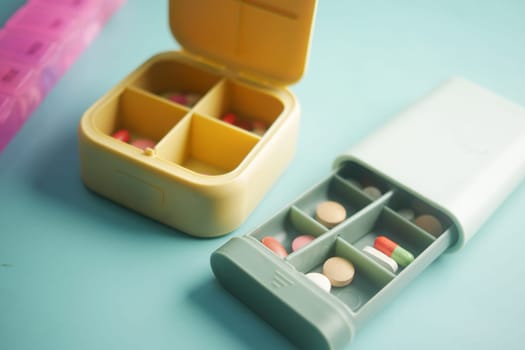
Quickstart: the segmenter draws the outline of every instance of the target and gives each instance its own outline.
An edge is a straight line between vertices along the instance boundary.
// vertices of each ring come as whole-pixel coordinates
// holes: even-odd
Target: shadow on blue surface
[[[149,235],[153,234],[178,238],[192,239],[194,238],[175,229],[160,223],[131,210],[127,209],[91,191],[83,185],[80,176],[80,168],[78,152],[78,143],[76,133],[63,132],[59,134],[62,138],[56,139],[52,144],[48,143],[44,149],[39,149],[35,154],[32,164],[32,170],[30,174],[30,180],[33,186],[40,194],[57,201],[66,208],[64,212],[75,211],[75,217],[80,214],[88,220],[95,220],[116,229],[111,232],[141,233]]]
[[[295,349],[295,347],[284,337],[261,319],[249,309],[225,290],[221,288],[220,284],[214,279],[210,279],[200,285],[191,292],[189,296],[189,301],[195,304],[215,320],[218,325],[225,331],[238,338],[246,348],[263,350],[270,349]]]

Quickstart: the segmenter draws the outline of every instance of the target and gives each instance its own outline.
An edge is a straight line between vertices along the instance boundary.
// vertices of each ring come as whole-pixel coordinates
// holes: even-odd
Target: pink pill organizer
[[[335,159],[332,171],[320,182],[249,234],[233,238],[212,254],[211,265],[215,276],[224,287],[302,349],[339,349],[345,347],[364,324],[384,307],[430,264],[447,250],[457,250],[463,247],[487,218],[522,180],[525,174],[525,109],[462,79],[453,79],[435,90],[344,154]],[[356,269],[350,285],[334,287],[328,293],[306,277],[306,273],[323,273],[323,263],[333,256],[350,261]],[[413,261],[396,269],[384,264],[367,254],[368,246],[373,246],[379,236],[385,236],[413,255]],[[348,215],[345,220],[334,227],[326,227],[316,217],[316,206],[325,201],[335,201],[344,206]],[[315,239],[299,250],[292,251],[292,242],[300,235],[314,235]],[[431,226],[423,226],[418,218],[430,215],[437,219],[441,226],[438,231]],[[263,243],[267,236],[279,240],[288,254]],[[371,185],[380,190],[380,197],[371,196],[365,189]],[[414,218],[405,214],[409,209],[414,213]]]
[[[94,38],[111,15],[125,0],[31,0],[14,14],[0,31],[0,153],[29,116],[69,67]]]

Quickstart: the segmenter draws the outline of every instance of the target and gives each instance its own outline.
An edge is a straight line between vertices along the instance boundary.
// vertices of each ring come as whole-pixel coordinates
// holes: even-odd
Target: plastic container
[[[5,28],[0,29],[0,73],[3,80],[0,83],[0,92],[10,96],[9,111],[5,107],[2,116],[4,124],[0,134],[1,151],[22,125],[32,112],[67,69],[77,58],[99,31],[106,20],[123,2],[122,0],[105,1],[101,0],[32,0],[18,10],[7,22]]]
[[[0,30],[0,56],[4,59],[22,63],[34,69],[39,76],[39,84],[44,95],[52,88],[66,69],[61,57],[59,45],[53,40],[47,36],[42,34],[12,28]]]
[[[29,115],[39,104],[43,97],[43,92],[37,72],[26,65],[17,63],[10,61],[0,60],[0,93],[11,96],[15,102],[19,112],[15,114],[21,118],[19,126],[21,125]]]
[[[91,107],[83,116],[79,130],[79,142],[82,179],[88,188],[127,207],[194,236],[208,237],[222,235],[232,231],[243,222],[284,169],[293,156],[299,119],[298,99],[284,86],[298,80],[303,75],[315,9],[315,1],[280,4],[268,1],[219,3],[211,1],[192,2],[171,0],[169,13],[172,33],[186,50],[179,52],[157,54],[138,68]],[[127,129],[135,139],[146,138],[156,145],[144,150],[113,138],[111,134],[120,129]],[[264,134],[248,131],[220,119],[228,113],[235,113],[244,123],[263,124],[266,128]],[[187,105],[170,101],[161,95],[174,92],[180,94],[192,94],[195,104]]]
[[[19,118],[14,115],[15,112],[13,107],[14,103],[13,99],[9,96],[4,95],[0,94],[0,152],[5,148],[9,141],[12,137],[17,132],[19,127],[18,122]]]
[[[28,3],[18,10],[7,22],[5,27],[8,29],[16,29],[29,31],[52,39],[56,44],[62,48],[63,63],[67,68],[74,62],[101,29],[102,24],[97,16],[99,10],[95,7],[91,7],[81,11],[76,11],[66,7],[54,6],[42,1],[33,1]]]
[[[335,160],[334,169],[327,177],[262,225],[245,236],[233,238],[212,254],[211,265],[215,276],[224,287],[302,349],[339,349],[348,344],[361,327],[430,264],[448,249],[456,250],[462,247],[525,175],[525,109],[509,102],[464,80],[454,79],[434,91],[369,137]],[[352,283],[344,287],[334,287],[329,294],[317,286],[304,275],[310,272],[321,272],[324,261],[333,256],[342,257],[353,263],[356,272]],[[386,236],[414,255],[414,261],[394,272],[377,263],[363,252],[364,247],[373,246],[377,236]],[[315,207],[325,200],[337,201],[345,207],[348,215],[343,222],[332,228],[324,227],[315,217]],[[283,259],[261,243],[265,235],[279,239],[290,254]],[[418,217],[428,214],[438,219],[443,228],[435,233],[427,226],[418,225]],[[290,246],[294,238],[305,233],[317,238],[300,250],[292,252]],[[367,186],[374,186],[382,192],[377,200],[366,193]],[[415,220],[402,214],[406,208],[414,211]]]

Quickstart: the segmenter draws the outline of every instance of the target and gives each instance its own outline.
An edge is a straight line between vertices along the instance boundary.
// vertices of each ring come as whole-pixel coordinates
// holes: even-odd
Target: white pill
[[[363,193],[364,192],[370,197],[374,200],[375,200],[381,197],[382,194],[380,190],[377,188],[373,186],[368,186],[363,189]]]
[[[401,209],[397,211],[398,214],[407,220],[412,221],[415,217],[415,213],[412,209],[406,208],[405,209]]]
[[[366,246],[363,250],[364,253],[373,260],[380,265],[384,267],[390,271],[394,273],[398,270],[398,264],[392,259],[378,250],[370,246]]]
[[[331,288],[331,284],[329,279],[324,275],[320,273],[312,272],[305,275],[318,286],[322,289],[327,292],[330,292]]]

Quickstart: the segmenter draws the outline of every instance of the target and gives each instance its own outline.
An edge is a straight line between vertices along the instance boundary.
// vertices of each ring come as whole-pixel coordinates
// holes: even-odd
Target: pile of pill
[[[161,96],[169,100],[178,104],[183,105],[190,108],[194,106],[201,97],[201,95],[196,93],[192,93],[178,92],[169,91],[161,94]]]
[[[316,220],[325,226],[331,228],[337,225],[345,220],[347,216],[346,210],[342,205],[337,202],[333,201],[324,201],[319,204],[316,209],[315,216]]]
[[[412,221],[416,225],[422,229],[426,231],[435,237],[439,237],[444,231],[443,226],[439,220],[435,217],[431,215],[427,214],[423,214],[416,217],[414,210],[408,208],[398,209],[397,213],[408,221]]]
[[[250,120],[241,118],[234,113],[229,112],[223,115],[220,119],[224,122],[235,126],[260,136],[262,136],[266,133],[267,129],[267,125],[263,122],[255,120]]]
[[[343,287],[348,285],[352,282],[355,275],[355,268],[353,264],[345,258],[339,257],[332,257],[323,262],[322,273],[312,272],[305,275],[308,278],[326,292],[330,292],[331,287]]]
[[[144,150],[147,148],[152,148],[155,146],[155,142],[151,140],[144,138],[132,138],[128,130],[124,129],[120,129],[118,130],[112,134],[112,137],[126,143],[128,143],[142,150]]]
[[[266,236],[261,239],[262,243],[269,249],[282,258],[287,257],[288,253],[280,241],[275,237],[270,236]],[[302,248],[307,245],[315,239],[315,237],[311,235],[300,235],[295,238],[292,242],[291,247],[292,245],[292,251],[294,252]]]

